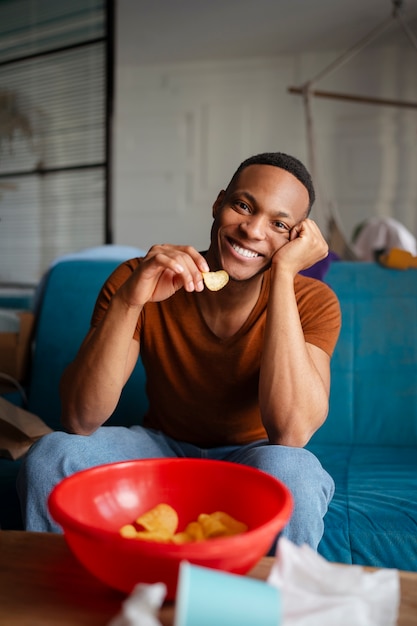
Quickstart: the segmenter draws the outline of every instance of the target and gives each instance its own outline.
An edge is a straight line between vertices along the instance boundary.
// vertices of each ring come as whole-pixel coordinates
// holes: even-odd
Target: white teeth
[[[248,250],[236,245],[237,244],[232,243],[232,246],[235,251],[242,256],[249,258],[254,258],[258,256],[258,253]]]

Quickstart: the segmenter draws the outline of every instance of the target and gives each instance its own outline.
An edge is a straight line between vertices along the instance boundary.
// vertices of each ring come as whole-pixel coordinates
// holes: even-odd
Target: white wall
[[[289,152],[309,165],[302,98],[288,93],[287,88],[292,85],[299,85],[316,75],[341,53],[285,56],[265,59],[165,65],[161,66],[117,65],[114,137],[114,226],[115,242],[147,248],[154,243],[185,243],[203,249],[208,245],[212,204],[219,190],[225,187],[241,160],[258,152],[279,150]],[[336,206],[347,239],[357,223],[371,215],[390,215],[395,217],[417,236],[417,110],[356,104],[316,98],[313,103],[314,125],[318,158],[318,184],[320,197],[313,215],[324,228],[330,202]],[[321,89],[417,102],[417,53],[408,46],[361,52],[358,56],[317,86]],[[118,46],[133,44],[119,37]]]

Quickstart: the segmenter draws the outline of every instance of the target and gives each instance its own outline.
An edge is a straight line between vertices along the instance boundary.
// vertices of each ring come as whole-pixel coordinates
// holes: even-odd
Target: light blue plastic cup
[[[281,622],[281,599],[279,590],[265,582],[256,579],[194,565],[183,561],[180,566],[176,598],[176,604],[174,626],[279,626]]]

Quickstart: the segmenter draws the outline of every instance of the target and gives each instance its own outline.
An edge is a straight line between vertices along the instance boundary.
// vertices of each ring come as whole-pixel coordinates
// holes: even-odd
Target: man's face
[[[232,187],[226,192],[222,190],[213,206],[213,221],[210,253],[219,268],[225,269],[233,280],[246,280],[261,273],[270,266],[272,257],[277,250],[289,242],[291,229],[307,217],[309,202],[308,191],[300,181],[289,172],[271,165],[251,165],[244,169]]]

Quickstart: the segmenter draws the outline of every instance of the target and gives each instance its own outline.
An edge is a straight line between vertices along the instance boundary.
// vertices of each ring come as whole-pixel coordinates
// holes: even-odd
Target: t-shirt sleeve
[[[111,299],[120,287],[131,275],[138,266],[141,259],[135,258],[123,263],[116,268],[106,281],[102,287],[97,298],[91,320],[91,327],[97,327],[100,322],[103,318],[108,308]],[[138,340],[139,336],[137,327],[133,338]]]
[[[333,290],[327,285],[321,281],[303,276],[298,276],[296,293],[301,322],[306,342],[314,345],[322,349],[330,356],[332,356],[340,333],[341,323],[341,314],[340,305],[337,297]]]

